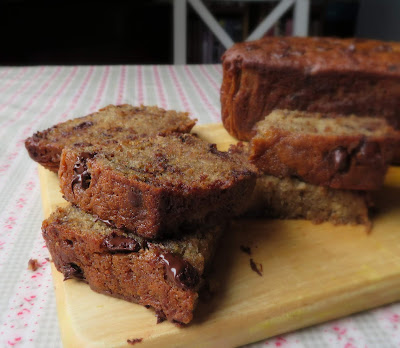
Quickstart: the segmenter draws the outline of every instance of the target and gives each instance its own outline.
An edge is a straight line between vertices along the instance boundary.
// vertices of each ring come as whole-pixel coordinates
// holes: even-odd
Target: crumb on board
[[[28,262],[28,270],[33,271],[33,272],[37,270],[37,269],[41,267],[41,265],[38,261],[37,259],[30,259]]]
[[[251,257],[250,261],[250,265],[251,269],[255,272],[260,276],[262,276],[263,271],[263,267],[261,263],[256,263]]]
[[[249,255],[251,255],[251,248],[247,246],[241,245],[240,248],[241,251]]]
[[[143,338],[135,338],[133,339],[127,339],[127,343],[131,345],[133,345],[137,343],[141,343],[143,340]]]

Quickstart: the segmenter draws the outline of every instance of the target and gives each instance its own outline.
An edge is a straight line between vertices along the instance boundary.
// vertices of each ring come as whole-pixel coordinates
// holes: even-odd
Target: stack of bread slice
[[[181,130],[191,131],[185,124],[192,124],[186,114],[180,114],[156,108],[140,108],[142,117],[134,122],[141,124],[146,132],[140,134],[125,129],[123,123],[104,129],[104,119],[100,127],[96,126],[97,117],[103,118],[105,112],[114,114],[106,116],[115,122],[116,114],[123,109],[124,120],[131,114],[137,115],[137,109],[129,106],[116,107],[112,106],[101,111],[90,120],[68,121],[74,125],[62,124],[44,132],[47,138],[55,138],[60,129],[73,135],[76,128],[79,133],[79,142],[65,140],[60,158],[59,173],[61,191],[70,205],[56,210],[42,225],[43,235],[57,270],[64,274],[65,279],[73,278],[86,281],[94,291],[154,308],[159,321],[165,319],[182,325],[190,322],[199,297],[199,291],[204,284],[204,276],[215,250],[218,239],[230,218],[242,213],[243,206],[242,200],[251,195],[256,181],[256,170],[237,153],[223,152],[192,134],[177,132]],[[146,125],[146,118],[161,117],[174,115],[179,119],[156,123],[161,127]],[[32,139],[27,139],[27,149],[31,148]],[[91,134],[86,134],[82,129],[91,129]],[[176,125],[174,131],[169,128],[171,124]],[[165,131],[162,125],[167,125],[169,129]],[[93,123],[86,127],[79,125]],[[37,155],[31,157],[40,158],[44,156]]]
[[[327,116],[321,113],[281,110],[275,110],[256,125],[256,133],[250,141],[249,158],[265,175],[259,178],[250,208],[258,214],[284,218],[306,218],[316,222],[329,221],[336,224],[363,224],[370,226],[368,209],[372,204],[370,192],[381,188],[389,165],[392,161],[395,150],[400,143],[400,132],[395,130],[382,118],[331,115]]]

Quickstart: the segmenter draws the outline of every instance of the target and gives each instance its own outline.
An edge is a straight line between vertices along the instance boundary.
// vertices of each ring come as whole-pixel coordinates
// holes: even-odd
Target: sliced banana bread
[[[256,177],[256,171],[250,163],[244,164],[240,155],[232,153],[218,151],[215,145],[210,144],[190,134],[175,134],[166,136],[157,136],[139,139],[135,141],[98,145],[74,146],[65,148],[62,153],[59,174],[61,190],[67,200],[89,213],[95,214],[119,228],[125,228],[129,231],[147,238],[157,238],[175,235],[180,232],[179,226],[202,223],[211,219],[229,218],[241,212],[243,204],[254,188]]]
[[[250,161],[266,174],[281,177],[294,176],[312,184],[328,186],[332,188],[360,190],[375,190],[380,188],[383,183],[384,176],[392,159],[394,151],[400,144],[400,133],[387,124],[384,119],[352,116],[338,116],[334,118],[327,118],[322,114],[283,110],[275,110],[263,120],[258,123],[256,127],[257,134],[250,141]]]
[[[87,282],[94,291],[154,308],[159,318],[186,324],[191,321],[198,298],[198,292],[204,282],[203,275],[214,253],[219,235],[223,231],[223,226],[203,226],[178,240],[167,240],[156,242],[146,242],[143,238],[133,235],[128,235],[122,231],[111,227],[107,224],[71,205],[65,208],[58,208],[42,225],[43,236],[57,270],[64,274],[65,279],[73,278]]]
[[[83,143],[106,142],[114,140],[125,140],[134,139],[138,137],[159,134],[167,134],[173,132],[189,133],[196,121],[189,118],[187,113],[169,110],[165,110],[154,106],[146,106],[136,107],[129,105],[118,105],[120,106],[109,105],[95,113],[82,117],[73,119],[56,125],[46,130],[37,132],[32,136],[26,139],[25,144],[27,150],[31,158],[53,172],[57,172],[59,167],[61,152],[64,147],[76,143]]]

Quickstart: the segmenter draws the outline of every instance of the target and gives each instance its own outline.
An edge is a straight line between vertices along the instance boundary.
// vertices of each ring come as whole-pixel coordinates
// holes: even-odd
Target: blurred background
[[[22,0],[0,0],[0,30],[2,34],[0,54],[0,65],[119,64],[170,64],[174,63],[173,38],[173,0],[147,0],[143,1],[123,0],[74,0],[62,1],[38,0],[34,1]],[[364,37],[400,41],[400,0],[310,0],[308,23],[308,36]],[[243,41],[278,4],[279,0],[239,1],[212,1],[204,0],[203,3],[234,41]],[[218,63],[225,48],[210,30],[189,3],[186,8],[186,63]],[[289,9],[264,35],[293,35],[293,9]]]

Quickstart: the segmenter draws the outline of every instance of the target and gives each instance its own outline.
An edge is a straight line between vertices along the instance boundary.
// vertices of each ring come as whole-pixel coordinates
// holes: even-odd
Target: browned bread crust
[[[176,134],[167,136],[156,136],[118,144],[107,144],[100,146],[82,146],[68,147],[63,150],[59,173],[61,190],[67,200],[84,210],[110,222],[119,228],[125,228],[134,233],[147,238],[157,238],[174,235],[181,232],[178,228],[182,225],[202,223],[206,220],[235,216],[241,212],[243,199],[250,194],[255,184],[256,174],[252,165],[242,164],[242,157],[237,154],[217,151],[216,147],[190,134]]]
[[[166,240],[158,242],[148,242],[137,236],[125,234],[123,231],[109,227],[103,222],[73,206],[66,208],[58,208],[42,225],[43,236],[57,270],[64,274],[65,279],[73,278],[87,282],[94,291],[154,308],[160,319],[166,318],[171,321],[187,324],[191,321],[198,297],[198,292],[202,285],[204,272],[213,255],[222,226],[208,227],[204,226],[179,240]]]
[[[371,227],[371,223],[369,219],[369,209],[373,204],[367,192],[359,191],[332,189],[328,187],[314,185],[306,183],[294,178],[287,177],[281,179],[273,176],[265,175],[258,178],[256,186],[250,199],[247,214],[252,216],[277,218],[286,219],[305,219],[310,220],[314,223],[320,223],[328,221],[336,225],[341,224],[361,224],[365,225],[368,231]]]
[[[76,143],[82,143],[107,142],[111,140],[125,140],[134,139],[143,136],[148,136],[158,134],[168,134],[174,132],[188,133],[193,127],[196,121],[189,118],[187,113],[166,110],[153,106],[144,106],[136,107],[126,104],[117,106],[111,105],[101,109],[97,112],[83,117],[73,119],[56,125],[46,130],[37,132],[32,136],[26,139],[25,144],[27,150],[31,158],[50,170],[57,173],[59,165],[62,149],[66,146]]]
[[[400,129],[400,43],[388,42],[360,39],[353,39],[282,37],[270,37],[255,41],[239,43],[227,50],[223,57],[223,79],[221,89],[222,122],[230,134],[241,140],[250,140],[255,122],[262,119],[274,109],[304,110],[314,112],[366,115],[386,118],[389,123],[397,129]]]
[[[340,189],[365,190],[376,190],[382,186],[385,174],[392,159],[394,148],[400,144],[400,132],[395,130],[383,119],[350,116],[327,118],[322,114],[283,110],[275,110],[263,120],[258,123],[256,127],[257,132],[250,142],[250,161],[266,174],[281,177],[295,176],[306,182],[316,185],[322,185]]]

